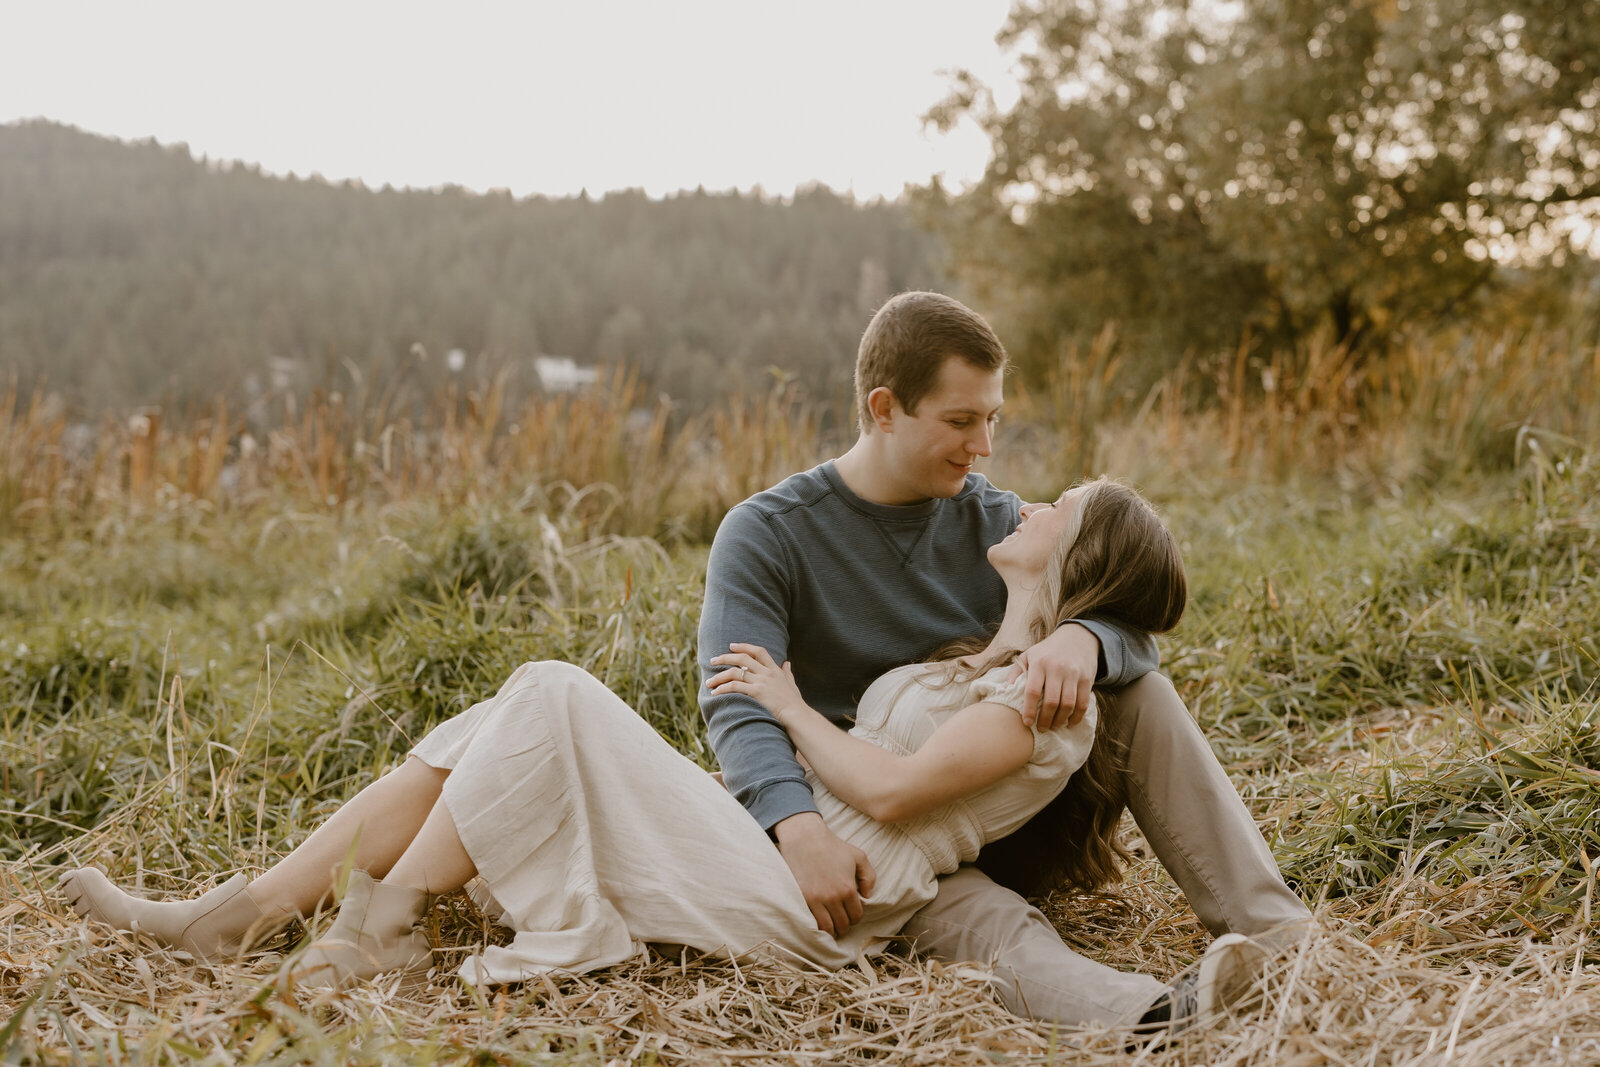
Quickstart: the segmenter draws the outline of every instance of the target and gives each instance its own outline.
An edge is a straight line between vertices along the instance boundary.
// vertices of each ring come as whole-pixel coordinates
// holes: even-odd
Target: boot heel
[[[432,965],[432,949],[427,937],[414,926],[426,909],[427,897],[424,891],[374,882],[365,871],[352,871],[335,922],[323,937],[312,943],[290,972],[296,982],[312,987],[342,987],[386,972],[401,970],[411,974],[425,973]]]

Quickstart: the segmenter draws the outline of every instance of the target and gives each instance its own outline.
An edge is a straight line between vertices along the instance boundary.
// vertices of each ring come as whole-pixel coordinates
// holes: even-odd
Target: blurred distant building
[[[572,358],[544,355],[534,357],[534,364],[541,386],[546,392],[559,393],[577,392],[592,386],[598,381],[599,369],[593,366],[580,366]]]

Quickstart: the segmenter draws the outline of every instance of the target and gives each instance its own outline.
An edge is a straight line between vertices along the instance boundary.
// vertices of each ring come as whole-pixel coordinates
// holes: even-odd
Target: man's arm
[[[1109,620],[1086,619],[1070,621],[1022,654],[1012,677],[1028,672],[1024,721],[1046,730],[1061,726],[1073,726],[1084,717],[1094,684],[1120,687],[1136,680],[1159,666],[1159,655],[1153,635]]]
[[[1097,684],[1113,688],[1120,688],[1159,668],[1160,660],[1156,640],[1150,633],[1107,619],[1081,619],[1068,625],[1078,625],[1088,630],[1097,638],[1099,651],[1097,673]]]
[[[782,546],[760,513],[752,507],[737,507],[727,514],[717,533],[708,559],[705,594],[699,628],[698,663],[701,672],[700,707],[728,789],[766,830],[796,813],[816,810],[811,792],[786,731],[762,706],[742,694],[712,694],[703,684],[715,671],[709,661],[737,641],[771,642],[787,654],[789,639],[790,568]]]
[[[784,548],[760,512],[751,507],[734,507],[720,525],[708,560],[705,596],[699,631],[700,705],[728,789],[773,836],[822,931],[841,937],[862,915],[861,894],[870,891],[873,875],[864,853],[833,835],[821,818],[787,732],[758,702],[738,693],[713,694],[703,683],[715,672],[709,661],[737,642],[752,642],[788,656],[792,572]]]

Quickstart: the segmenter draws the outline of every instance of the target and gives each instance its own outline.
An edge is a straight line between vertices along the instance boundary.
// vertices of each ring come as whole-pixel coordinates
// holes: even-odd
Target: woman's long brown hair
[[[1131,488],[1103,479],[1089,484],[1043,572],[1043,580],[1034,595],[1031,641],[1040,641],[1070,619],[1099,618],[1151,633],[1164,633],[1176,626],[1186,605],[1186,579],[1177,542],[1150,505]],[[1088,892],[1119,881],[1128,853],[1116,839],[1116,829],[1127,800],[1125,764],[1106,726],[1118,712],[1115,693],[1096,686],[1099,722],[1086,764],[1072,775],[1062,793],[1016,832],[983,848],[977,864],[998,882],[1026,895],[1041,895],[1068,882]],[[1021,650],[1001,650],[972,666],[955,666],[950,680],[969,680],[1015,659]],[[933,658],[946,659],[975,655],[988,645],[987,638],[973,638],[947,645]]]

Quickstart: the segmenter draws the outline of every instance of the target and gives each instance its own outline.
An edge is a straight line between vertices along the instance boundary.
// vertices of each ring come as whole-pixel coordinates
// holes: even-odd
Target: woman
[[[1087,887],[1115,877],[1117,855],[1112,835],[1122,799],[1100,786],[1110,752],[1092,751],[1094,710],[1075,727],[1038,734],[1022,723],[1023,681],[1005,682],[1014,656],[1068,618],[1101,614],[1154,633],[1172,629],[1183,611],[1187,589],[1176,543],[1146,502],[1124,486],[1102,481],[1071,489],[1050,506],[1032,511],[988,556],[1007,586],[1007,611],[995,633],[936,662],[891,670],[868,689],[848,735],[805,705],[787,669],[755,646],[737,645],[711,662],[724,668],[708,685],[754,696],[784,724],[806,760],[819,807],[832,830],[867,853],[877,874],[862,920],[841,940],[822,934],[778,851],[740,805],[589,674],[563,663],[525,664],[496,695],[433,730],[402,766],[358,794],[280,863],[247,886],[243,874],[193,901],[160,903],[131,898],[91,867],[68,874],[64,889],[79,914],[212,958],[239,954],[296,915],[310,915],[328,896],[342,863],[354,867],[333,929],[302,956],[296,970],[311,983],[346,982],[394,969],[426,970],[431,946],[415,926],[428,898],[481,878],[480,900],[518,931],[513,942],[469,958],[459,971],[470,982],[512,982],[551,969],[582,971],[621,962],[649,940],[738,955],[765,948],[838,968],[871,943],[893,935],[934,894],[935,880],[1051,803],[1068,785],[1085,835],[1064,856],[1061,873]]]

